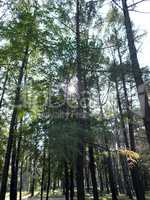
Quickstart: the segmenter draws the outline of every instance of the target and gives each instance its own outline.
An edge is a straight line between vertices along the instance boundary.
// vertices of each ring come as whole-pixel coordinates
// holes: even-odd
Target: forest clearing
[[[150,200],[150,72],[149,53],[144,51],[145,45],[144,40],[150,36],[150,29],[148,21],[150,12],[142,10],[143,6],[150,7],[148,0],[0,0],[0,7],[0,200],[137,200]],[[146,30],[138,27],[131,13],[136,13],[137,18],[145,14],[142,23],[148,25]]]

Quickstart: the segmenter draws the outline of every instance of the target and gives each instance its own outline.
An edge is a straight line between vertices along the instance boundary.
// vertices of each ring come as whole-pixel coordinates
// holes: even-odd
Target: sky
[[[141,40],[143,41],[142,44],[140,52],[138,54],[139,61],[142,66],[148,65],[149,67],[150,65],[150,0],[147,0],[139,4],[136,8],[136,10],[144,12],[148,12],[146,13],[142,13],[131,11],[130,12],[130,16],[135,25],[136,28],[140,30],[143,30],[147,32],[147,35]]]

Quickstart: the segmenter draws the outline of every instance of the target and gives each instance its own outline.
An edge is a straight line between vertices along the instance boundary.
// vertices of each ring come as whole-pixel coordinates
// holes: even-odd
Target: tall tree
[[[142,76],[142,74],[139,63],[137,55],[137,51],[135,45],[135,41],[132,26],[131,20],[129,14],[128,6],[127,4],[127,0],[122,0],[122,5],[124,16],[124,22],[125,24],[127,37],[129,49],[130,54],[130,58],[132,65],[132,70],[134,77],[138,94],[139,99],[141,107],[142,116],[144,121],[145,129],[147,137],[148,142],[150,145],[150,108],[148,100],[148,96],[146,90]]]

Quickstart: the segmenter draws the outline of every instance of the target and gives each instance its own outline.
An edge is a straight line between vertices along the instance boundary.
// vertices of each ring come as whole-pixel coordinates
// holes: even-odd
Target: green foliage
[[[23,61],[23,57],[26,47],[29,47],[28,61],[24,73],[20,95],[20,100],[18,108],[18,115],[15,135],[17,143],[21,132],[22,138],[20,153],[20,161],[23,162],[23,176],[27,171],[30,179],[33,177],[33,164],[35,161],[35,181],[39,187],[43,166],[44,149],[45,151],[45,180],[48,180],[49,160],[52,179],[57,179],[62,180],[64,177],[64,160],[70,166],[76,167],[76,158],[79,153],[79,145],[82,141],[85,147],[84,160],[87,163],[88,145],[93,145],[94,149],[94,158],[98,167],[103,171],[107,167],[108,147],[113,158],[118,160],[116,148],[119,139],[122,146],[124,144],[120,122],[120,118],[116,104],[116,92],[113,86],[116,79],[120,85],[120,94],[122,94],[122,86],[120,83],[124,74],[128,92],[134,83],[129,58],[122,14],[114,7],[109,10],[106,17],[102,16],[100,10],[104,1],[81,1],[80,8],[81,13],[80,18],[80,49],[81,67],[80,71],[81,81],[84,87],[81,88],[77,79],[77,51],[75,11],[76,8],[75,1],[70,0],[60,1],[51,0],[43,4],[37,1],[24,1],[21,3],[11,1],[11,5],[8,9],[10,14],[7,19],[2,19],[0,23],[0,37],[1,41],[0,50],[0,95],[2,95],[4,79],[8,70],[8,79],[0,113],[2,117],[0,119],[0,173],[3,165],[9,128],[18,76],[20,67]],[[86,97],[86,101],[82,99],[84,103],[83,112],[86,117],[83,119],[79,119],[78,92],[80,88],[84,90],[83,98]],[[144,175],[149,168],[149,161],[148,152],[140,148],[143,154],[139,153],[144,161],[140,166]],[[139,154],[128,150],[120,150],[120,154],[139,162]],[[126,124],[128,123],[126,111],[124,104],[124,96],[122,95],[123,117]],[[136,125],[142,121],[138,119],[135,125],[136,134],[141,136],[143,127],[139,130]],[[77,89],[73,92],[68,92],[71,84]],[[148,69],[145,68],[145,76],[145,80],[148,80]],[[137,100],[133,100],[133,106],[137,106]],[[102,198],[103,200],[110,199],[110,195]],[[121,62],[118,53],[118,49],[120,50]],[[118,161],[119,169],[122,167]],[[135,93],[134,88],[131,92]]]

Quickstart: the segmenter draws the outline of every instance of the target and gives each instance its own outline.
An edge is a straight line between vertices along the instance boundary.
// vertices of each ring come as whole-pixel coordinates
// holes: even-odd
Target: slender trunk
[[[19,194],[19,200],[22,200],[22,188],[23,184],[22,180],[23,170],[23,161],[21,162],[20,171],[20,181]]]
[[[86,190],[88,194],[90,191],[90,186],[89,173],[89,166],[87,164],[85,168],[85,172],[86,186]]]
[[[89,165],[91,176],[92,183],[93,189],[93,194],[94,200],[98,200],[99,198],[97,186],[96,174],[95,165],[94,157],[93,146],[89,145]]]
[[[17,200],[17,193],[18,177],[18,167],[19,163],[20,151],[21,144],[22,132],[22,123],[21,121],[20,133],[19,135],[17,149],[16,146],[16,138],[14,138],[14,142],[12,156],[12,173],[11,178],[10,193],[10,200]]]
[[[110,187],[112,195],[112,200],[118,200],[117,195],[118,193],[116,184],[114,179],[113,168],[112,164],[111,155],[108,145],[107,139],[108,138],[104,137],[104,140],[106,148],[108,153],[108,157],[107,160],[104,156],[104,158],[106,161],[106,162],[108,169],[109,179]],[[98,76],[97,79],[97,89],[99,98],[100,114],[102,118],[103,120],[104,118],[104,116],[103,109],[101,101],[100,90],[98,79]],[[109,192],[109,190],[107,173],[105,170],[106,182],[107,192]]]
[[[80,151],[78,154],[76,165],[76,175],[77,191],[77,199],[80,200],[85,200],[84,184],[84,180],[83,165],[83,146],[81,143],[79,147]]]
[[[125,158],[120,155],[120,160],[123,172],[124,181],[125,183],[126,192],[127,196],[131,199],[133,199],[132,191],[132,187],[130,179],[129,170],[128,169],[127,162],[126,158]]]
[[[143,182],[141,178],[141,174],[139,168],[138,170],[138,166],[135,167],[134,166],[132,170],[131,168],[131,173],[133,184],[133,185],[135,192],[137,200],[145,200],[145,194]],[[130,146],[132,151],[136,151],[135,141],[134,132],[133,122],[133,118],[132,114],[130,110],[128,96],[127,92],[126,85],[124,77],[123,78],[123,86],[125,99],[127,112],[128,117],[129,129],[130,142]]]
[[[137,200],[145,200],[145,196],[143,183],[139,168],[136,166],[131,169],[131,173],[132,177],[133,185],[135,192]]]
[[[1,88],[3,88],[1,97],[0,102],[0,109],[1,109],[4,97],[5,92],[6,90],[6,86],[8,78],[8,72],[10,71],[7,70],[5,78],[3,85],[3,87]]]
[[[21,128],[20,126],[20,132],[18,140],[17,149],[16,162],[16,174],[18,177],[18,170],[19,166],[20,154],[21,145],[22,137],[22,119],[20,124]],[[17,181],[17,183],[18,183],[18,182]]]
[[[133,122],[133,118],[132,114],[130,110],[130,107],[128,97],[126,85],[124,74],[122,74],[122,81],[124,93],[125,100],[127,113],[128,117],[129,134],[130,140],[130,146],[133,151],[137,150],[136,149],[135,144],[134,133]],[[129,178],[129,173],[128,169],[127,162],[126,158],[123,158],[121,155],[120,158],[121,163],[123,171],[123,172],[125,183],[126,190],[127,194],[131,200],[132,199],[133,199],[131,188],[131,186]],[[118,56],[119,58],[120,64],[122,64],[122,58],[121,56],[119,44],[118,45],[117,31],[118,30],[114,29],[116,37],[117,45]],[[135,191],[137,187],[136,187],[134,182],[136,181],[133,181],[133,184]],[[132,176],[132,180],[133,178],[134,180],[134,176]],[[132,175],[132,171],[131,174]],[[118,95],[119,97],[119,94]],[[120,144],[119,145],[120,147]],[[137,178],[138,180],[138,177]]]
[[[119,168],[119,163],[118,162],[119,158],[118,157],[116,158],[113,157],[113,162],[115,167],[114,172],[115,170],[115,174],[116,180],[118,184],[118,189],[120,194],[124,194],[125,193],[123,181],[122,176],[122,174]]]
[[[18,108],[17,108],[20,102],[20,94],[22,81],[24,73],[24,68],[26,67],[28,59],[28,50],[29,48],[27,44],[27,46],[24,55],[24,57],[22,63],[22,67],[21,65],[20,70],[18,80],[17,86],[15,94],[15,98],[14,107],[12,115],[10,124],[9,135],[8,139],[6,152],[4,164],[2,175],[1,189],[0,194],[0,198],[1,200],[5,200],[5,198],[7,187],[8,174],[10,162],[10,159],[14,137],[15,126],[17,122]]]
[[[105,174],[105,181],[106,191],[108,195],[110,192],[109,185],[109,183],[107,170],[106,166],[104,170]]]
[[[17,198],[17,187],[16,189],[17,183],[17,179],[16,164],[16,138],[14,138],[13,147],[12,155],[11,170],[11,176],[10,191],[10,200],[16,200]]]
[[[135,147],[134,130],[133,125],[132,121],[133,123],[133,116],[130,110],[130,107],[128,97],[126,85],[125,78],[124,74],[122,74],[122,80],[124,95],[125,99],[126,107],[128,118],[129,133],[130,141],[130,145],[131,149],[135,150],[134,151],[136,150]],[[117,35],[117,31],[118,30],[114,29],[116,38],[117,46],[118,55],[120,64],[122,65],[123,64],[121,54],[119,45]],[[117,82],[117,79],[116,81],[116,88],[117,92],[118,102],[120,109],[119,107],[120,113],[120,115],[122,115],[122,111],[120,98],[119,93]],[[125,139],[125,141],[126,147],[129,148],[129,143],[127,146],[126,141]],[[123,121],[125,120],[123,119],[122,119]]]
[[[104,192],[104,183],[102,174],[102,170],[100,168],[98,171],[99,181],[101,194],[102,193]]]
[[[139,62],[137,56],[137,51],[135,45],[133,31],[128,9],[127,2],[126,0],[122,0],[122,4],[124,16],[124,20],[126,31],[128,43],[129,48],[130,58],[132,65],[132,69],[136,85],[138,93],[139,101],[140,101],[141,109],[143,112],[143,119],[148,142],[150,146],[150,107],[149,105],[147,93],[145,88],[144,83],[142,76],[141,70],[139,64]]]
[[[79,94],[78,103],[78,112],[79,110],[78,122],[80,127],[83,127],[83,118],[82,120],[83,114],[83,110],[81,107],[80,102],[82,98],[82,92],[84,91],[82,79],[83,71],[82,73],[81,63],[80,46],[80,0],[76,0],[76,54],[77,52],[76,59],[77,69],[78,87],[78,96]],[[76,165],[76,174],[77,192],[77,199],[80,200],[85,200],[84,182],[84,178],[83,167],[84,166],[83,161],[83,148],[84,150],[83,142],[83,138],[81,138],[81,140],[79,143],[79,151],[77,156]]]
[[[116,89],[117,99],[119,111],[120,114],[121,126],[123,132],[124,140],[126,147],[129,148],[129,145],[127,133],[124,121],[123,113],[121,103],[119,92],[118,83],[117,79],[115,82]]]
[[[126,193],[127,196],[131,199],[133,199],[132,192],[132,187],[130,178],[129,169],[127,163],[127,159],[123,156],[120,154],[119,153],[119,158],[122,169],[124,182]],[[120,150],[120,148],[121,148],[119,135],[118,132],[118,130],[116,134],[117,136],[117,144]],[[115,128],[118,129],[118,127]]]
[[[73,166],[71,166],[70,173],[70,200],[73,200],[74,198],[74,173]]]
[[[43,160],[42,173],[41,186],[41,193],[40,200],[43,200],[44,184],[45,176],[45,160],[46,152],[46,148],[44,144]]]
[[[65,161],[64,165],[65,175],[65,200],[69,200],[69,178],[68,165],[66,161]]]
[[[53,195],[56,189],[56,180],[54,176],[53,181]],[[65,190],[65,187],[64,188]],[[64,191],[64,193],[65,193],[65,192]]]
[[[112,195],[112,200],[118,200],[117,195],[118,193],[116,185],[114,178],[113,169],[111,155],[109,148],[108,150],[108,159],[107,157],[108,169],[109,175],[110,187]]]
[[[30,190],[31,196],[32,198],[34,196],[35,184],[35,177],[36,163],[36,158],[34,158],[33,165],[33,171],[31,179],[32,179],[31,182]]]
[[[126,105],[128,120],[129,132],[130,142],[130,146],[133,151],[136,151],[135,139],[134,134],[133,120],[133,116],[130,110],[130,107],[128,97],[126,86],[125,80],[124,76],[122,76],[122,80],[124,93]]]
[[[51,160],[50,155],[50,151],[49,153],[48,166],[48,180],[47,189],[46,196],[46,200],[48,200],[49,196],[49,192],[51,183],[51,168],[50,163],[51,165],[50,160]]]

